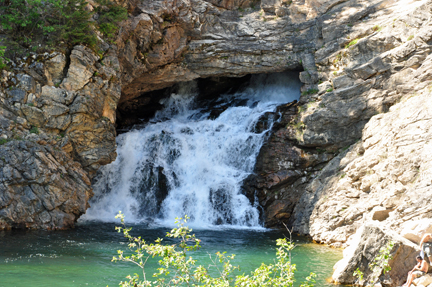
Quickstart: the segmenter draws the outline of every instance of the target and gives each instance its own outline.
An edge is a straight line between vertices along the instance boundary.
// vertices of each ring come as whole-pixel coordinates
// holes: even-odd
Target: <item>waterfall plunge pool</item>
[[[120,281],[125,280],[126,275],[136,273],[141,274],[140,270],[129,264],[118,262],[111,262],[112,257],[116,255],[118,249],[126,250],[126,240],[114,230],[115,223],[86,222],[78,225],[75,229],[63,231],[0,231],[1,246],[0,251],[0,286],[11,287],[41,287],[52,286],[63,287],[86,286],[117,286]],[[200,250],[190,254],[201,264],[205,266],[209,264],[208,253],[213,254],[218,251],[227,251],[227,254],[237,254],[232,264],[241,266],[241,273],[248,274],[259,266],[261,262],[272,263],[275,256],[276,245],[275,240],[284,236],[282,232],[273,230],[235,229],[222,227],[211,230],[194,230],[196,237],[202,240]],[[294,262],[297,266],[295,287],[299,285],[311,271],[317,274],[317,287],[330,286],[337,287],[325,280],[332,275],[332,266],[342,258],[342,251],[325,246],[312,243],[303,237],[294,236],[293,240],[297,245],[292,253]],[[143,224],[132,224],[133,230],[132,235],[140,235],[148,241],[152,241],[158,237],[163,238],[169,229],[164,227],[150,227]],[[152,274],[156,267],[156,260],[148,262],[148,274]]]
[[[162,236],[173,226],[174,218],[186,214],[192,219],[189,223],[197,237],[202,240],[202,248],[193,255],[204,267],[209,264],[208,255],[221,250],[237,256],[231,263],[240,265],[245,275],[259,266],[261,262],[271,263],[275,257],[275,240],[284,236],[281,231],[267,230],[261,226],[259,205],[245,197],[241,191],[242,182],[252,171],[259,151],[277,117],[273,117],[278,105],[299,99],[301,84],[296,73],[281,73],[270,75],[258,75],[250,77],[249,83],[238,89],[236,93],[211,100],[200,101],[196,85],[192,82],[179,85],[178,91],[159,103],[165,108],[156,112],[153,118],[136,128],[118,136],[118,157],[116,161],[102,168],[97,177],[94,185],[95,197],[90,201],[91,207],[81,219],[75,229],[63,231],[0,231],[0,266],[0,286],[116,286],[127,274],[140,273],[138,269],[124,263],[111,263],[112,258],[118,249],[126,249],[125,239],[114,230],[114,217],[120,209],[125,214],[128,224],[133,226],[133,234],[142,236],[150,242]],[[341,251],[313,243],[302,237],[293,237],[297,246],[293,251],[293,263],[297,264],[296,287],[300,284],[311,271],[318,275],[316,286],[334,286],[325,280],[331,276],[333,265],[343,256]],[[156,261],[150,261],[148,274],[152,274],[156,267]]]

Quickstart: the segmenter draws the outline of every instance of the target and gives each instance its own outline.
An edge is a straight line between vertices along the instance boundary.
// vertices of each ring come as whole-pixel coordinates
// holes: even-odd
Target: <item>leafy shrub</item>
[[[0,24],[13,38],[21,44],[28,46],[34,40],[41,40],[56,44],[61,41],[64,41],[71,45],[80,43],[88,45],[92,47],[96,44],[96,37],[92,29],[92,25],[90,19],[92,14],[84,9],[87,4],[85,0],[8,0],[0,4]]]
[[[111,40],[113,39],[119,28],[117,23],[127,19],[127,9],[118,5],[114,4],[110,1],[106,0],[100,0],[97,2],[103,6],[98,6],[96,10],[100,15],[98,21],[99,29],[104,36]]]
[[[87,2],[84,0],[7,0],[5,1],[0,1],[0,25],[14,40],[27,47],[31,46],[32,41],[45,42],[49,44],[56,45],[63,43],[69,46],[83,44],[95,49],[97,42],[97,37],[94,31],[94,23],[91,19],[94,12],[86,10]],[[110,38],[118,31],[117,23],[127,18],[127,10],[107,0],[100,0],[109,8],[105,10],[98,8],[99,18],[98,27],[104,35]]]
[[[291,251],[294,247],[293,243],[284,239],[277,239],[278,248],[276,253],[277,261],[273,264],[263,264],[249,275],[240,275],[233,277],[232,272],[239,268],[231,264],[230,260],[234,259],[235,255],[228,256],[223,253],[217,252],[215,257],[211,258],[213,265],[218,271],[218,277],[211,277],[208,268],[201,265],[196,266],[197,261],[187,254],[188,252],[197,250],[200,246],[200,240],[190,234],[192,230],[185,226],[188,218],[176,218],[177,227],[168,232],[166,236],[179,239],[178,244],[162,245],[163,239],[158,239],[153,243],[148,243],[140,237],[134,237],[130,234],[131,228],[127,228],[124,223],[124,216],[121,212],[115,217],[121,219],[122,227],[116,227],[117,232],[122,232],[129,242],[128,246],[132,255],[127,255],[122,251],[118,250],[118,256],[113,258],[113,261],[121,261],[133,263],[141,268],[143,276],[141,281],[138,274],[126,276],[127,281],[120,282],[120,286],[126,287],[161,286],[231,286],[274,286],[293,286],[294,278],[295,264],[291,264]],[[148,280],[145,270],[146,261],[151,257],[160,257],[158,273],[152,275],[158,279],[152,281]],[[300,287],[313,287],[315,274],[312,273]]]

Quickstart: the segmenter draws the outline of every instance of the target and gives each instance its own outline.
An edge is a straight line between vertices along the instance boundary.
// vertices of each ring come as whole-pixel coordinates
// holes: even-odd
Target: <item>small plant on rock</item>
[[[30,131],[28,132],[35,134],[39,134],[40,133],[38,127],[34,126],[30,129]]]
[[[353,276],[357,278],[358,278],[358,279],[360,282],[363,281],[364,273],[358,268],[354,271]]]
[[[379,254],[369,266],[372,271],[375,267],[379,267],[383,270],[383,274],[385,274],[390,271],[391,271],[391,267],[389,264],[389,262],[392,258],[391,254],[390,254],[394,246],[394,242],[390,241],[388,243],[379,250]]]
[[[128,14],[127,9],[110,1],[106,0],[97,0],[103,6],[99,6],[96,10],[100,15],[98,21],[99,30],[110,40],[112,41],[117,33],[119,29],[118,23],[122,21],[127,19]]]
[[[302,92],[301,96],[302,94],[302,96],[306,95],[310,95],[318,93],[319,90],[317,89],[309,89],[306,91]]]
[[[347,49],[353,46],[358,43],[358,40],[360,39],[355,39],[353,40],[346,45],[345,48],[346,49]]]
[[[375,26],[374,25],[372,29],[374,32],[378,32],[382,30],[384,28],[382,26],[376,25]]]
[[[7,67],[6,62],[8,59],[4,57],[6,49],[6,46],[0,46],[0,70],[2,70],[6,68]]]
[[[382,272],[384,275],[390,271],[391,271],[391,267],[389,261],[394,257],[390,254],[394,246],[394,242],[389,240],[385,246],[381,247],[377,255],[374,259],[369,265],[369,269],[373,272],[377,267],[379,272],[383,271]],[[370,282],[363,282],[364,274],[358,267],[353,274],[354,277],[358,278],[359,284],[367,285],[373,286],[376,282],[378,278],[376,273],[368,280],[366,280]]]

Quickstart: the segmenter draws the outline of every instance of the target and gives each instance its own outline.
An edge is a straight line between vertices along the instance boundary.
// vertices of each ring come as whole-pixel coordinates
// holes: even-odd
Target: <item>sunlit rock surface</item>
[[[72,192],[68,188],[69,176],[43,183],[58,188],[50,202],[68,202],[66,194],[76,203],[72,209],[65,203],[51,209],[43,204],[33,204],[33,208],[21,213],[9,213],[13,206],[23,205],[28,199],[17,186],[31,186],[29,179],[22,180],[25,174],[43,174],[44,166],[25,164],[25,158],[18,156],[28,150],[27,142],[37,143],[49,154],[51,149],[59,153],[60,161],[70,164],[82,178],[91,178],[100,167],[115,160],[115,122],[122,112],[117,109],[118,103],[125,104],[147,92],[171,86],[176,83],[204,77],[238,77],[253,73],[267,73],[299,68],[303,94],[298,104],[280,108],[282,117],[259,156],[254,175],[246,180],[245,191],[250,197],[256,193],[264,210],[265,224],[270,227],[288,223],[298,232],[311,235],[315,240],[340,246],[366,222],[378,220],[399,231],[405,222],[430,216],[429,201],[431,172],[429,168],[429,129],[430,113],[428,102],[430,81],[431,1],[250,1],[205,1],[199,0],[167,1],[126,1],[130,14],[113,46],[105,42],[103,57],[82,46],[75,46],[68,55],[56,53],[13,59],[12,69],[1,73],[1,137],[4,143],[0,148],[18,159],[13,165],[5,160],[2,169],[2,191],[0,217],[2,228],[25,226],[31,228],[63,228],[71,225],[84,211],[91,193],[90,180],[82,180]],[[49,220],[38,220],[44,213],[64,207],[66,222],[53,215]],[[21,178],[9,172],[13,168],[19,172]]]

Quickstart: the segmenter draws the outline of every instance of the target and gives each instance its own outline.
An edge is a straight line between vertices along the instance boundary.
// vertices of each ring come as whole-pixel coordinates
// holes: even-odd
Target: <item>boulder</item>
[[[29,140],[18,140],[9,142],[1,146],[0,151],[0,194],[0,229],[16,227],[26,228],[63,229],[72,227],[81,214],[88,208],[88,199],[93,195],[90,180],[82,167],[64,152],[47,145],[42,145]]]
[[[420,277],[413,280],[412,285],[414,285],[418,287],[430,287],[428,286],[432,285],[432,276],[430,274],[426,274],[426,275]]]
[[[399,235],[387,229],[383,225],[376,223],[368,223],[357,230],[356,234],[350,239],[349,245],[344,251],[344,258],[335,265],[332,277],[334,282],[344,284],[353,284],[354,282],[362,286],[379,281],[388,286],[400,286],[406,279],[407,274],[413,267],[416,263],[415,258],[419,250],[418,246]],[[370,267],[379,254],[381,248],[386,246],[389,242],[393,242],[394,245],[390,252],[392,259],[388,261],[392,270],[383,275],[383,268],[376,266],[371,269]],[[352,275],[358,268],[364,275],[363,281],[359,281]]]
[[[403,230],[401,231],[401,235],[414,243],[419,244],[420,241],[424,233],[432,233],[432,219],[428,218],[424,218],[424,219],[412,221],[409,221],[403,224]]]

